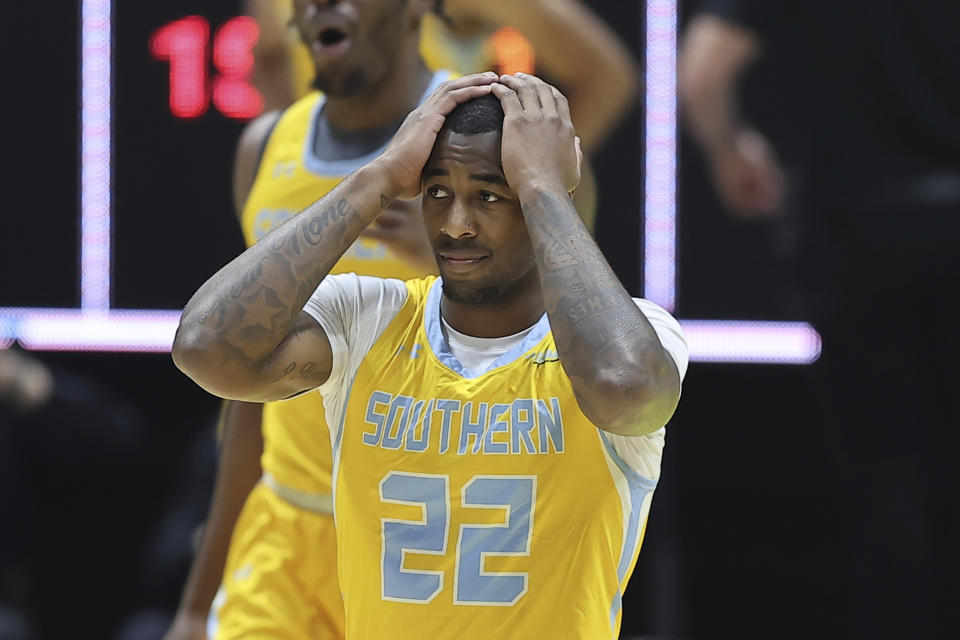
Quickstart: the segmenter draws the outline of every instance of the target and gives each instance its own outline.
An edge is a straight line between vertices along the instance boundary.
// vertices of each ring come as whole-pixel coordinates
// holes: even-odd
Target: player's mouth
[[[441,261],[445,266],[457,269],[469,269],[479,264],[483,263],[490,258],[490,254],[485,254],[466,252],[440,252],[439,254]]]
[[[336,27],[327,27],[320,31],[313,45],[313,50],[316,56],[329,60],[341,57],[350,47],[352,40],[349,36],[346,31]]]

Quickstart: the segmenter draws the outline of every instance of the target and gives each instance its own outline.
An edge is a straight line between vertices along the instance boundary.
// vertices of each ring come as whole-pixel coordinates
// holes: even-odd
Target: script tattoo
[[[345,197],[333,203],[312,211],[308,209],[271,232],[267,237],[262,250],[249,251],[237,259],[239,275],[233,276],[227,285],[214,288],[215,294],[206,298],[207,311],[201,314],[203,323],[208,323],[218,333],[221,364],[239,363],[246,365],[261,360],[287,336],[303,330],[295,325],[301,310],[319,283],[347,247],[346,239],[350,218],[356,216],[356,210]],[[298,367],[292,362],[285,377],[311,382],[322,378],[323,372],[317,370],[317,363],[306,363]],[[317,260],[307,249],[324,245],[324,259]]]

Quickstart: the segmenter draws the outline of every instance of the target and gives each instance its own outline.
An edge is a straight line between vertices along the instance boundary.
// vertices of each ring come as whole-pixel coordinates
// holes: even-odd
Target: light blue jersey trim
[[[331,489],[332,501],[332,511],[335,527],[337,522],[337,487],[341,453],[341,447],[343,435],[345,427],[345,420],[353,387],[359,370],[355,372],[348,385],[339,420],[338,430],[334,441],[332,453]]]
[[[210,612],[208,615],[206,623],[206,636],[211,640],[215,639],[219,628],[219,621],[216,613]]]
[[[625,537],[625,541],[617,569],[618,581],[618,588],[611,605],[610,617],[611,627],[615,625],[617,615],[622,607],[622,595],[619,587],[626,578],[630,563],[638,545],[641,525],[640,518],[643,503],[647,495],[656,488],[657,482],[639,475],[618,453],[602,430],[598,430],[599,435],[608,454],[626,478],[630,493],[631,512]]]
[[[325,96],[321,95],[311,111],[309,130],[305,140],[303,155],[304,166],[311,172],[317,175],[327,177],[344,177],[375,159],[381,154],[385,146],[361,157],[341,160],[325,160],[318,158],[314,150],[314,144],[317,133],[316,128],[319,115],[325,103]],[[419,100],[418,105],[422,103],[440,84],[451,77],[451,71],[439,70],[434,73],[427,88]]]
[[[225,602],[227,597],[225,587],[222,582],[211,604],[206,621],[206,637],[210,640],[215,640],[219,630],[219,611]]]
[[[457,359],[451,351],[442,330],[441,310],[442,290],[442,279],[438,278],[431,287],[427,299],[424,320],[426,334],[430,348],[440,361],[448,368],[462,377],[468,379],[474,379],[481,376],[490,371],[515,361],[543,339],[550,330],[547,314],[543,314],[523,341],[498,358],[485,369],[477,372],[465,368]]]

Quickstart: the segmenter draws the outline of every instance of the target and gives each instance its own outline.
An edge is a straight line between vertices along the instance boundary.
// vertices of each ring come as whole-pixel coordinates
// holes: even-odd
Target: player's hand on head
[[[504,124],[502,140],[501,158],[504,174],[515,191],[529,184],[537,184],[561,187],[572,193],[580,182],[582,159],[579,139],[575,135],[567,100],[557,89],[534,76],[523,74],[501,76],[499,82],[493,85],[492,91],[500,100],[504,110]]]
[[[420,183],[422,170],[432,151],[437,136],[447,117],[459,104],[489,94],[492,83],[497,82],[497,75],[491,72],[468,75],[442,83],[420,106],[409,114],[378,160],[388,172],[397,190],[397,197],[404,199],[414,199],[420,192]]]

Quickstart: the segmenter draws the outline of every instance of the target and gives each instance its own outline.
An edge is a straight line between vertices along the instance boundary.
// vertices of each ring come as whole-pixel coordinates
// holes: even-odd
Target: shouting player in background
[[[340,579],[349,638],[615,638],[619,632],[621,595],[635,563],[660,465],[665,425],[675,409],[689,355],[678,323],[655,304],[629,297],[581,222],[568,195],[579,182],[580,159],[565,98],[535,77],[485,74],[445,82],[405,121],[385,151],[209,279],[186,306],[173,348],[176,364],[209,392],[229,398],[260,402],[291,397],[318,387],[324,397],[333,450]],[[348,275],[326,276],[361,234],[397,197],[412,198],[423,192],[423,215],[441,276],[404,282]]]

